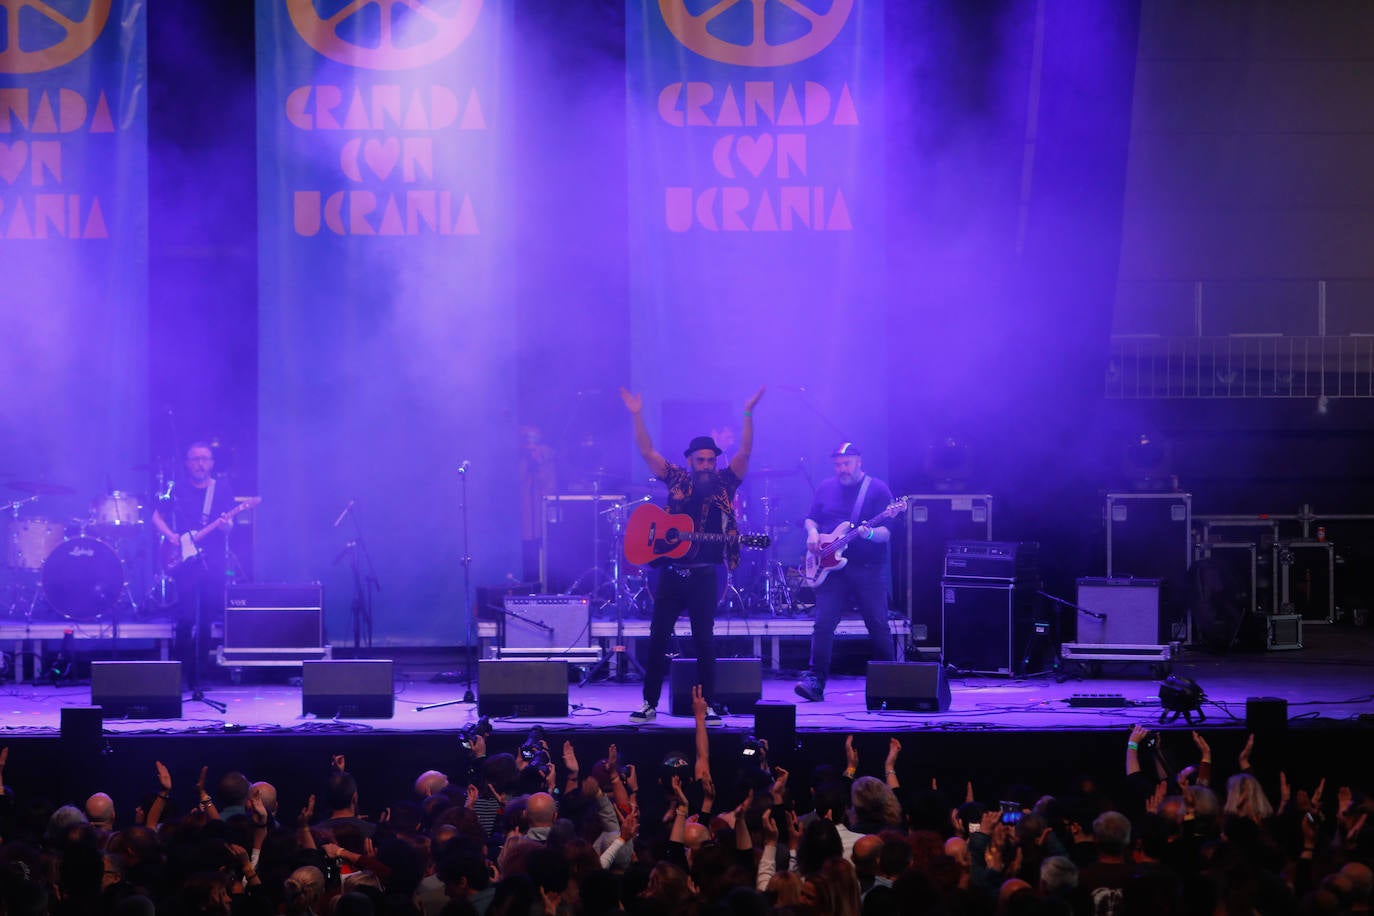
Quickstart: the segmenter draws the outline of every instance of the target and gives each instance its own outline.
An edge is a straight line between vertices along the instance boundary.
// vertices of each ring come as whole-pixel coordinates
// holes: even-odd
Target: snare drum
[[[77,620],[95,619],[114,608],[124,589],[123,567],[119,557],[111,547],[93,538],[81,537],[66,541],[53,551],[42,566],[42,588],[47,601],[59,614]]]
[[[135,495],[121,491],[114,491],[95,499],[92,503],[90,526],[97,534],[136,534],[142,524],[141,513],[142,507]]]
[[[6,566],[13,568],[39,570],[47,558],[65,539],[65,525],[45,518],[33,517],[10,520],[6,540]]]

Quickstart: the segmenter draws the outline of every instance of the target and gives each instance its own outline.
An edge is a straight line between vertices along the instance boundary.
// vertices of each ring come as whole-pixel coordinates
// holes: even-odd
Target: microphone
[[[466,474],[470,467],[470,461],[466,460],[463,460],[460,465],[458,469],[458,473],[462,474]]]
[[[349,501],[333,524],[334,529],[335,528],[339,527],[342,523],[355,504],[355,500],[349,500]]]

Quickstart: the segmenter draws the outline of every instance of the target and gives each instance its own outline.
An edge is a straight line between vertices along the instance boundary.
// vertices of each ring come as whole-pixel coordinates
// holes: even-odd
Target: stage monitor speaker
[[[182,716],[181,663],[176,661],[92,661],[91,666],[91,705],[102,707],[104,718],[155,719],[176,719]]]
[[[1038,585],[1032,584],[1014,585],[946,580],[942,583],[943,603],[944,661],[953,668],[963,671],[993,674],[1023,674],[1038,671],[1052,653],[1054,641],[1049,623],[1038,619],[1036,614]]]
[[[1077,638],[1073,641],[1080,644],[1118,646],[1127,645],[1162,645],[1160,637],[1169,635],[1160,632],[1160,581],[1155,579],[1135,579],[1079,578],[1077,582],[1077,603],[1079,607],[1105,615],[1105,619],[1098,619],[1069,609],[1064,612],[1077,617]]]
[[[566,717],[569,712],[568,689],[568,666],[566,661],[494,660],[478,660],[478,713],[482,716],[509,717]]]
[[[741,714],[749,712],[762,696],[762,667],[760,658],[716,659],[715,668],[716,687],[714,696],[710,697],[718,712],[725,713],[732,710]],[[692,688],[699,682],[696,658],[677,658],[672,660],[670,668],[670,715],[692,717]]]
[[[951,702],[951,693],[943,664],[935,662],[892,662],[870,661],[868,665],[865,691],[867,709],[872,710],[900,710],[922,712],[943,712],[949,709]]]
[[[391,660],[370,660],[302,661],[302,714],[331,719],[390,718],[394,715],[394,666]]]
[[[555,653],[569,649],[590,647],[592,643],[590,624],[590,600],[583,596],[559,595],[526,595],[504,597],[504,631],[503,648],[529,648],[548,649]]]

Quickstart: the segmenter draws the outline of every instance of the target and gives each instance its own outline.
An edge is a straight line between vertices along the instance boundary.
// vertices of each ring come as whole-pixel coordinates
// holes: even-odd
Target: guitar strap
[[[213,503],[216,483],[216,479],[212,477],[206,489],[202,512],[201,526],[208,524]]]
[[[850,522],[853,527],[858,527],[862,512],[862,508],[871,482],[871,475],[865,475],[857,495],[851,514]]]

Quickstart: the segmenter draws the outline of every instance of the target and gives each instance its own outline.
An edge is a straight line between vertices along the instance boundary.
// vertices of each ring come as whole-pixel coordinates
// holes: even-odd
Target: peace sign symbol
[[[798,62],[819,53],[835,39],[847,21],[855,0],[832,0],[828,10],[823,13],[813,8],[820,0],[747,0],[753,5],[749,41],[743,44],[725,40],[710,31],[711,24],[745,0],[720,0],[696,16],[688,12],[682,0],[659,0],[660,10],[670,31],[685,46],[703,56],[727,64],[760,67],[782,66]],[[769,25],[791,28],[805,23],[805,32],[800,37],[775,43],[768,42]]]
[[[338,62],[365,69],[400,70],[422,67],[443,58],[457,48],[473,31],[483,0],[455,0],[435,0],[353,0],[328,17],[319,16],[314,0],[287,0],[288,12],[295,28],[310,47],[322,55]],[[344,36],[354,28],[371,33],[366,44]],[[376,16],[371,15],[370,7],[378,7]]]
[[[91,0],[83,18],[75,20],[45,0],[0,0],[5,16],[4,44],[0,44],[0,73],[29,74],[56,68],[72,61],[89,50],[103,30],[110,16],[112,0]],[[51,25],[57,26],[64,35],[59,41],[42,47],[28,47],[36,38],[51,32]],[[48,20],[48,28],[35,29],[40,23],[35,16]],[[26,8],[31,11],[30,17],[21,15]]]

